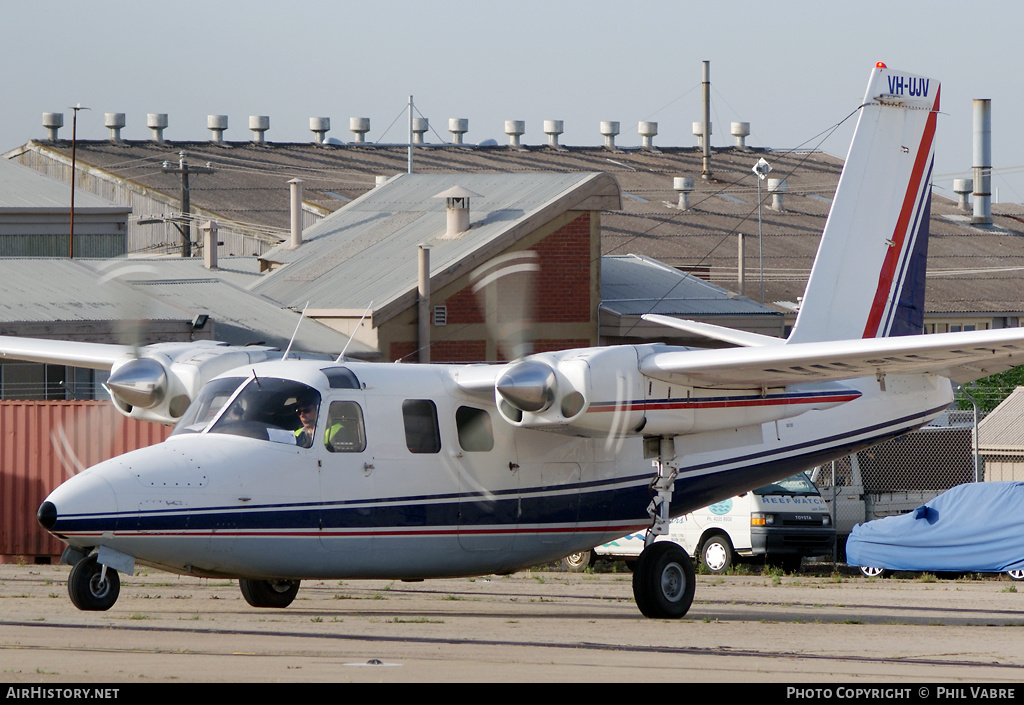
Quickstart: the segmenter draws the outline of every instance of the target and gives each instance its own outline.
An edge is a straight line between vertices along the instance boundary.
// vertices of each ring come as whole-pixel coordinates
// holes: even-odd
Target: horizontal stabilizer
[[[785,343],[784,339],[724,327],[711,324],[656,314],[643,314],[641,319],[660,325],[673,328],[710,339],[744,347],[756,347],[770,345],[779,345]]]

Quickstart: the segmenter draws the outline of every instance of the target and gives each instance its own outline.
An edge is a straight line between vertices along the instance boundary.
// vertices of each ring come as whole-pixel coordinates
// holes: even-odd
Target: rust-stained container
[[[36,511],[47,495],[67,478],[94,464],[135,449],[155,444],[166,439],[172,429],[160,424],[129,419],[118,413],[108,401],[0,401],[0,562],[24,561],[45,563],[62,552],[64,545],[41,528],[36,521]]]

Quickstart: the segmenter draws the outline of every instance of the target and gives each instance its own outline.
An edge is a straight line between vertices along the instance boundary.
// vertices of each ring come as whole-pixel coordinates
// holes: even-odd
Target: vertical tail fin
[[[840,179],[800,310],[789,343],[891,336],[920,333],[923,327],[924,290],[935,132],[940,91],[939,81],[890,70],[880,63],[872,72],[851,145]]]

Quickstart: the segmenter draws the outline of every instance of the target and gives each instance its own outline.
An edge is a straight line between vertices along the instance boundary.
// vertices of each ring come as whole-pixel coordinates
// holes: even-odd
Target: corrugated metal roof
[[[524,174],[408,174],[395,177],[304,232],[305,243],[295,251],[280,248],[265,255],[264,259],[288,263],[252,289],[293,307],[312,300],[317,308],[356,309],[374,302],[375,311],[416,289],[418,245],[429,244],[432,277],[472,263],[473,254],[512,234],[528,218],[602,175],[575,173]],[[470,199],[470,230],[455,237],[447,237],[445,203],[433,196],[457,184],[482,195]]]
[[[1018,387],[978,424],[979,451],[992,453],[1024,452],[1024,387]]]
[[[195,313],[209,313],[214,321],[217,341],[240,345],[259,342],[285,349],[298,324],[293,350],[339,355],[349,341],[347,336],[313,320],[304,319],[300,325],[297,314],[265,298],[242,290],[227,282],[214,278],[196,279],[154,280],[132,283],[133,288],[159,299],[174,301],[176,305]],[[370,348],[353,340],[345,353],[350,355],[373,353]]]
[[[59,210],[69,212],[71,193],[70,186],[7,159],[0,159],[0,212],[16,211],[20,212],[44,210],[48,211]],[[75,211],[109,211],[113,213],[121,213],[130,212],[130,208],[122,207],[82,189],[75,189]]]
[[[216,270],[206,269],[203,259],[198,257],[189,258],[173,257],[142,257],[118,258],[93,264],[101,272],[113,267],[131,266],[133,271],[125,277],[130,281],[189,279],[214,277],[244,289],[251,287],[261,279],[259,258],[250,256],[239,256],[219,257]]]
[[[638,255],[612,256],[607,255],[602,258],[601,278],[602,308],[623,315],[641,315],[647,313],[655,313],[685,317],[727,315],[781,315],[775,310],[744,297],[739,297],[723,288],[659,262]]]
[[[621,211],[602,213],[602,253],[607,254],[639,253],[677,267],[699,263],[708,268],[713,283],[736,289],[736,233],[758,234],[757,183],[751,167],[761,155],[771,162],[774,174],[789,180],[784,212],[762,207],[766,302],[795,301],[802,295],[843,162],[842,158],[819,152],[779,152],[768,149],[715,148],[712,160],[713,178],[696,178],[689,211],[678,210],[678,194],[672,189],[674,176],[698,176],[703,168],[701,151],[690,147],[659,146],[658,152],[627,148],[614,153],[600,147],[568,147],[558,151],[534,144],[524,148],[429,145],[415,148],[416,173],[489,172],[606,172],[637,200],[624,198]],[[406,172],[407,148],[383,145],[324,145],[289,143],[134,142],[78,141],[78,160],[177,198],[181,183],[174,174],[160,174],[159,163],[185,150],[194,163],[212,162],[217,172],[196,182],[192,190],[193,207],[283,229],[288,225],[287,181],[296,177],[303,179],[303,202],[332,210],[370,190],[376,176]],[[972,227],[954,201],[941,195],[948,192],[949,183],[936,183],[932,209],[926,304],[928,313],[1019,312],[1024,296],[1024,204],[993,203],[994,228]],[[5,154],[14,159],[31,150],[53,151],[70,158],[70,141],[31,143]],[[718,192],[736,200],[719,199]]]
[[[36,258],[0,259],[0,324],[28,322],[161,321],[189,321],[202,312],[213,318],[217,340],[235,344],[263,341],[270,345],[286,346],[299,320],[299,314],[261,296],[245,291],[241,284],[250,283],[255,276],[253,258],[240,258],[237,264],[224,258],[224,269],[207,270],[198,259],[165,258],[145,259],[139,258],[84,262],[80,260]],[[336,355],[345,347],[348,337],[317,322],[306,320],[300,325],[294,349]],[[372,352],[364,345],[353,342],[348,349],[348,355]]]
[[[154,299],[116,279],[117,270],[99,272],[79,260],[41,258],[0,258],[0,322],[57,321],[122,321],[146,319],[157,320],[179,320],[188,318],[187,312],[166,302]]]

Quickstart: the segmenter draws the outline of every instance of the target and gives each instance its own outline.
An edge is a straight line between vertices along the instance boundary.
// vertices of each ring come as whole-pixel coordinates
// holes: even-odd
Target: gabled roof
[[[1018,387],[978,424],[978,437],[979,451],[991,454],[1018,454],[1024,452],[1024,387]]]
[[[422,243],[430,246],[431,288],[441,288],[505,250],[557,216],[568,211],[611,210],[620,206],[617,182],[605,174],[576,173],[464,174],[403,174],[394,177],[303,232],[304,242],[297,250],[282,246],[266,254],[262,259],[285,265],[254,286],[252,290],[297,309],[309,300],[320,313],[326,309],[344,310],[358,316],[372,301],[375,327],[414,303],[417,285],[417,249]],[[469,231],[447,235],[444,203],[433,197],[457,185],[481,195],[472,198]]]

